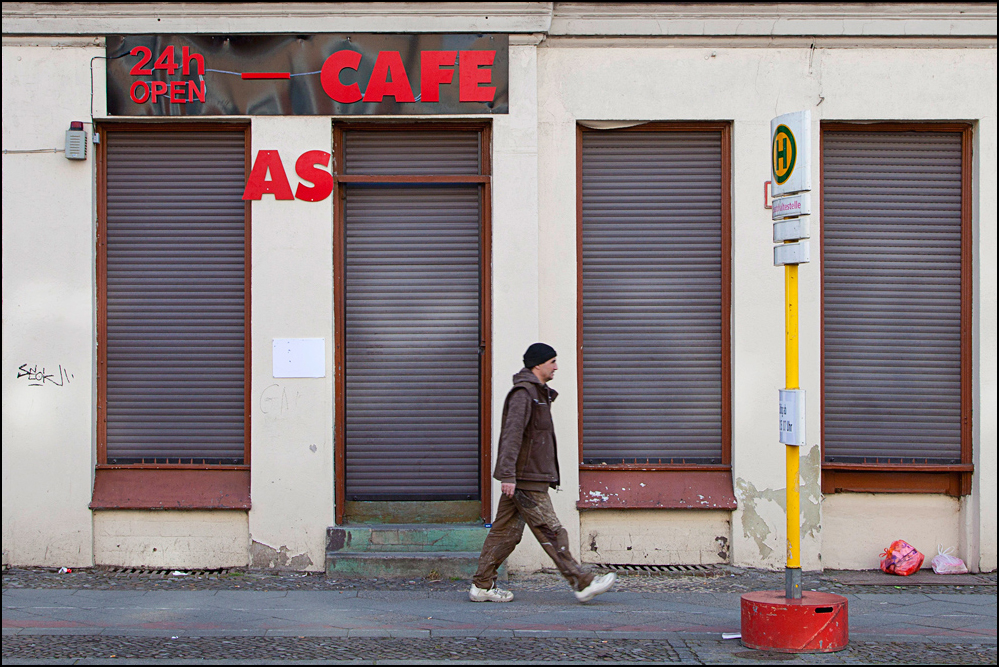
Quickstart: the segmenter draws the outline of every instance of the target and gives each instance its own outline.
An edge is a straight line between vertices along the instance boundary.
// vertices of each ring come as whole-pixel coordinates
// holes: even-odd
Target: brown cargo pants
[[[512,498],[503,495],[500,500],[494,520],[483,546],[473,583],[479,588],[490,589],[494,585],[499,567],[513,551],[522,538],[525,523],[529,526],[544,550],[554,562],[560,572],[574,590],[582,590],[592,582],[594,575],[584,570],[573,558],[569,549],[567,532],[557,518],[547,491],[528,491],[517,488]]]

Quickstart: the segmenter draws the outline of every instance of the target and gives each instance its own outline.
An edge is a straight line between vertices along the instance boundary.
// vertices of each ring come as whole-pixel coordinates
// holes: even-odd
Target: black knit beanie
[[[523,358],[525,367],[531,369],[552,359],[557,356],[555,349],[546,344],[538,342],[531,345],[525,353]]]

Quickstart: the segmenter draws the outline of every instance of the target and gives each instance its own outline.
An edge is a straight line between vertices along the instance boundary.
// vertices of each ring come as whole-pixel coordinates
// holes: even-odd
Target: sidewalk
[[[621,574],[615,589],[585,604],[578,603],[557,575],[549,573],[512,577],[505,585],[517,594],[512,604],[472,603],[467,600],[467,582],[445,581],[328,580],[320,575],[225,572],[214,575],[109,572],[97,569],[61,575],[38,569],[10,570],[3,574],[3,663],[10,664],[165,660],[225,661],[396,662],[488,661],[503,662],[673,662],[700,664],[791,660],[801,663],[853,663],[996,664],[996,575],[973,575],[944,586],[931,575],[918,585],[894,585],[900,578],[882,580],[879,573],[820,573],[805,576],[805,588],[824,589],[845,595],[849,599],[850,647],[836,654],[782,655],[749,650],[736,639],[722,640],[721,633],[740,631],[740,592],[782,588],[784,574],[721,568],[697,575]]]

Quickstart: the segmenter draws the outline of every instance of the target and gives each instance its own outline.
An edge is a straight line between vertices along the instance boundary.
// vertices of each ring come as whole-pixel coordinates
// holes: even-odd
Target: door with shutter
[[[482,132],[410,129],[406,131],[347,129],[337,133],[339,164],[343,164],[339,187],[342,228],[342,374],[343,496],[347,521],[473,520],[481,515],[482,441],[483,304],[483,219],[484,201]]]
[[[246,165],[246,130],[158,131],[107,128],[103,137],[106,144],[106,218],[101,245],[102,309],[100,363],[100,463],[119,465],[135,464],[238,465],[246,462],[246,215],[242,196]]]
[[[853,130],[846,127],[822,131],[823,419],[824,469],[861,469],[865,466],[947,466],[971,462],[963,443],[967,438],[967,371],[962,342],[968,319],[964,282],[967,241],[963,221],[964,161],[962,132]]]

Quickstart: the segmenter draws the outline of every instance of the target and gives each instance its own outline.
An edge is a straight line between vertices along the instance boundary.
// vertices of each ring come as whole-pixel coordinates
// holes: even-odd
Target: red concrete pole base
[[[755,649],[789,653],[815,653],[840,651],[848,646],[848,600],[844,597],[824,592],[804,591],[800,600],[786,599],[784,591],[758,591],[741,595],[741,640],[745,646]]]

